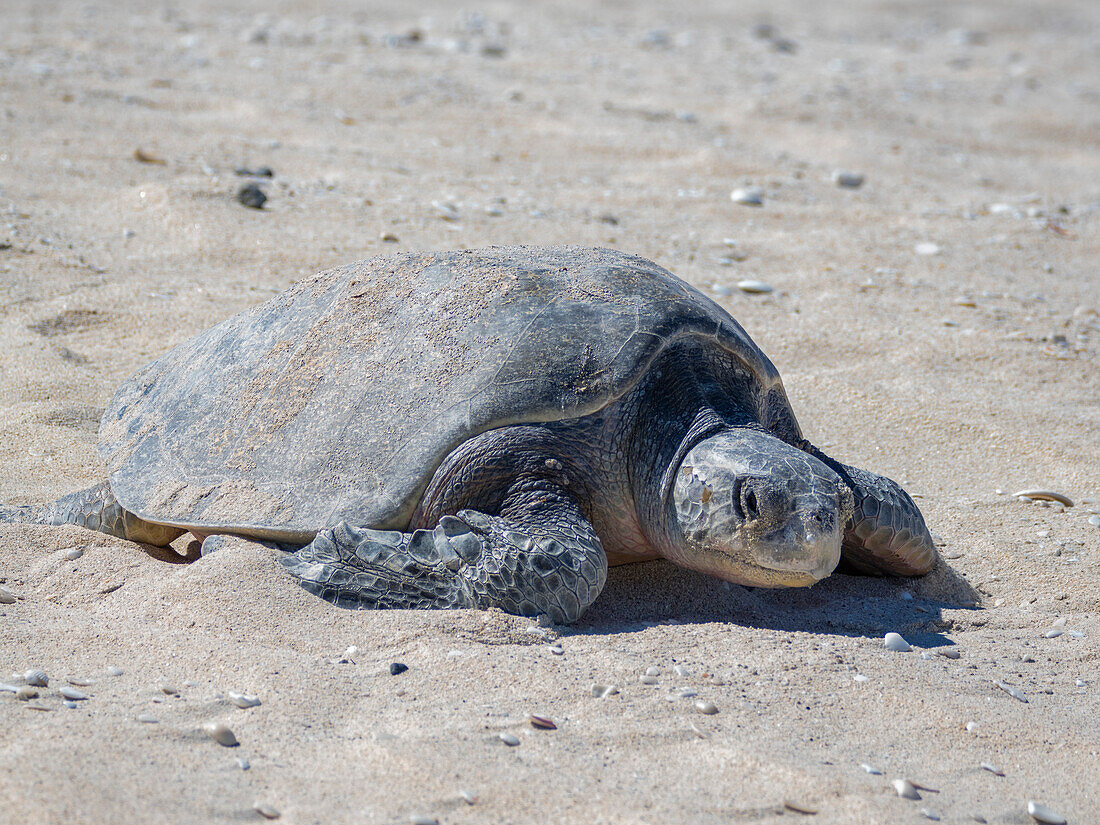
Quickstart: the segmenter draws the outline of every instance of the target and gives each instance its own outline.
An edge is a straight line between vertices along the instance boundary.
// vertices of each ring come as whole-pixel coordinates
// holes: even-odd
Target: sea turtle
[[[804,440],[774,366],[725,309],[652,262],[614,250],[571,247],[500,247],[377,258],[319,274],[173,348],[123,383],[104,413],[99,437],[109,479],[44,507],[7,508],[5,519],[79,525],[161,546],[190,530],[210,548],[226,533],[277,546],[283,566],[308,590],[341,606],[406,608],[487,607],[573,623],[599,594],[609,564],[663,557],[679,565],[742,584],[767,587],[808,586],[830,574],[842,559],[856,572],[919,575],[931,570],[937,555],[917,505],[894,481],[831,459]]]

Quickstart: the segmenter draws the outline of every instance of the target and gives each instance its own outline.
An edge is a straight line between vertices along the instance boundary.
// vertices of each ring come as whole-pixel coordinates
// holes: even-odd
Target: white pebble
[[[881,771],[867,763],[862,763],[860,766],[865,772],[871,775],[882,775]]]
[[[971,721],[966,723],[965,728],[966,732],[971,732],[978,728],[978,723]]]
[[[958,648],[954,647],[947,648],[943,648],[937,651],[939,655],[949,659],[955,660],[959,659],[961,654]]]
[[[911,646],[900,634],[893,632],[885,634],[884,641],[884,645],[887,650],[898,652],[907,652],[912,650]]]
[[[1075,685],[1078,687],[1085,687],[1087,683],[1083,680],[1079,678],[1075,680]]]
[[[1054,628],[1043,634],[1044,638],[1051,639],[1056,638],[1064,633],[1063,629],[1058,628]]]
[[[255,696],[229,691],[228,696],[230,702],[239,708],[245,709],[255,707],[261,705],[261,700]]]
[[[645,670],[645,675],[655,677],[660,675],[660,670],[654,666],[650,666]]]
[[[158,719],[148,714],[141,714],[136,717],[136,721],[147,724],[158,724]]]
[[[773,287],[763,281],[749,279],[747,280],[742,280],[737,283],[737,287],[742,291],[751,294],[765,294],[773,292]]]
[[[178,695],[179,691],[176,687],[170,684],[166,683],[159,683],[157,687],[162,692],[167,695]]]
[[[80,558],[84,553],[83,548],[75,547],[67,549],[64,553],[64,558],[70,561],[74,561]]]
[[[892,783],[898,796],[906,799],[915,800],[919,800],[921,797],[915,786],[908,779],[895,779]]]
[[[649,686],[653,686],[658,684],[658,677],[648,674],[643,674],[639,679],[641,684]]]
[[[478,798],[477,794],[473,791],[468,789],[459,789],[459,795],[467,804],[472,805],[477,802]]]
[[[0,587],[0,604],[14,604],[17,600],[16,596],[9,591],[5,587]]]
[[[864,682],[869,681],[869,677],[865,675],[861,674],[856,674],[853,678],[853,680],[860,683]]]
[[[66,686],[62,686],[59,690],[60,695],[67,699],[74,701],[80,701],[90,699],[89,695],[72,687]]]
[[[702,714],[709,715],[718,714],[718,707],[712,702],[704,700],[699,700],[694,703],[695,710]]]
[[[619,687],[612,685],[593,684],[591,688],[592,695],[597,698],[601,698],[619,693]]]
[[[926,808],[922,808],[920,812],[927,819],[934,821],[940,821],[940,816],[936,813],[930,809]]]
[[[1025,694],[1017,688],[1010,686],[1000,681],[995,680],[994,684],[999,688],[1011,696],[1019,701],[1026,703],[1028,702]]]
[[[917,244],[914,249],[917,255],[930,256],[940,254],[941,248],[938,244],[930,242],[923,242]]]
[[[508,733],[502,733],[497,736],[504,744],[510,747],[518,746],[520,744],[520,740],[512,734]]]
[[[239,769],[243,771],[250,770],[251,766],[249,760],[245,758],[241,757],[236,757],[236,763]]]
[[[682,688],[676,692],[675,696],[678,698],[692,698],[697,697],[698,693],[695,689],[691,688]]]
[[[554,655],[560,656],[564,654],[564,650],[561,646],[549,646],[549,651]]]
[[[115,666],[109,666],[106,670],[107,675],[114,677],[121,676],[124,672],[123,670]]]
[[[757,187],[735,188],[731,193],[730,197],[733,202],[743,205],[758,206],[762,206],[764,202],[764,191]]]
[[[1089,524],[1096,527],[1100,527],[1100,515],[1092,515],[1087,520]]]
[[[686,677],[690,676],[690,671],[679,665],[675,665],[674,670],[675,674],[680,677]]]
[[[1058,629],[1064,629],[1067,623],[1066,617],[1061,617],[1052,622],[1052,627]]]
[[[1049,825],[1066,825],[1067,820],[1061,815],[1045,805],[1029,800],[1027,804],[1027,812],[1035,821]]]
[[[204,732],[220,745],[227,747],[235,747],[240,743],[231,729],[223,723],[216,722],[214,723],[209,723],[203,726]]]

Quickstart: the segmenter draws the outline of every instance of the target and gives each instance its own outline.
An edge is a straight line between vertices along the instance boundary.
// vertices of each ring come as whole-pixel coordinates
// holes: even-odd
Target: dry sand
[[[892,475],[913,491],[943,546],[946,565],[919,582],[835,576],[808,591],[747,591],[658,563],[614,569],[605,593],[575,627],[546,630],[501,612],[348,612],[299,591],[267,551],[241,543],[192,563],[75,528],[0,528],[0,583],[20,598],[0,608],[0,678],[39,666],[52,680],[29,704],[0,692],[0,823],[195,823],[260,821],[254,802],[273,806],[287,823],[407,823],[414,814],[449,823],[721,823],[798,821],[784,799],[819,811],[805,821],[839,823],[954,822],[1026,823],[1029,798],[1082,825],[1100,820],[1100,534],[1081,500],[1100,499],[1100,274],[1100,7],[1092,0],[978,2],[576,3],[485,3],[479,16],[449,4],[272,3],[4,3],[0,16],[0,502],[40,502],[100,479],[94,429],[117,383],[170,345],[322,268],[390,251],[511,243],[607,244],[654,259],[724,302],[778,365],[806,433],[841,459]],[[244,165],[273,167],[263,212],[234,202]],[[1064,511],[997,494],[1031,486],[1059,489],[1079,503]],[[68,676],[86,678],[91,699],[66,709],[56,691]],[[229,723],[242,744],[224,749],[201,732],[211,720]],[[935,789],[916,802],[898,798],[889,782],[901,776]],[[762,186],[764,207],[732,204],[731,189]],[[917,645],[912,653],[885,652],[881,636],[893,629]],[[704,716],[673,692],[687,686],[720,709]],[[224,697],[231,690],[259,695],[261,706],[239,711]],[[772,284],[771,295],[743,295],[734,285],[746,277]],[[866,175],[861,189],[837,187],[836,168]],[[557,731],[533,730],[528,713],[553,717]],[[593,699],[594,682],[620,685],[620,694]],[[661,670],[655,687],[637,679],[651,665]],[[998,680],[1027,694],[1025,704],[994,685]],[[961,658],[922,655],[953,646]],[[1059,618],[1068,632],[1044,638]]]

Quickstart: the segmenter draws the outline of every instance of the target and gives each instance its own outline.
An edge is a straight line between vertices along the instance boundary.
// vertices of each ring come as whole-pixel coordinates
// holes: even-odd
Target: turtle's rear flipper
[[[555,527],[522,525],[466,509],[456,516],[444,516],[434,530],[421,529],[411,533],[355,528],[343,523],[320,533],[312,543],[282,557],[282,562],[304,588],[340,606],[370,608],[483,608],[494,606],[518,615],[548,614],[556,623],[572,623],[601,591],[606,575],[606,559],[597,537],[586,522],[559,522]]]
[[[864,574],[914,576],[926,574],[935,566],[938,557],[933,541],[918,507],[902,487],[889,478],[835,461],[810,445],[806,449],[833,469],[852,490],[855,500],[855,512],[846,525],[842,545],[841,569]]]
[[[162,525],[146,521],[126,510],[118,503],[110,489],[109,483],[105,481],[84,490],[67,495],[53,503],[42,506],[0,507],[0,523],[23,523],[56,525],[73,524],[128,540],[160,546],[165,546],[185,531],[179,528]]]

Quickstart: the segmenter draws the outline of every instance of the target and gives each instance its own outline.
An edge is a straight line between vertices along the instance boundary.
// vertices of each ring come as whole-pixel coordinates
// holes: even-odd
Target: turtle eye
[[[733,499],[737,504],[743,521],[749,521],[759,518],[759,503],[755,487],[751,479],[738,478]]]

